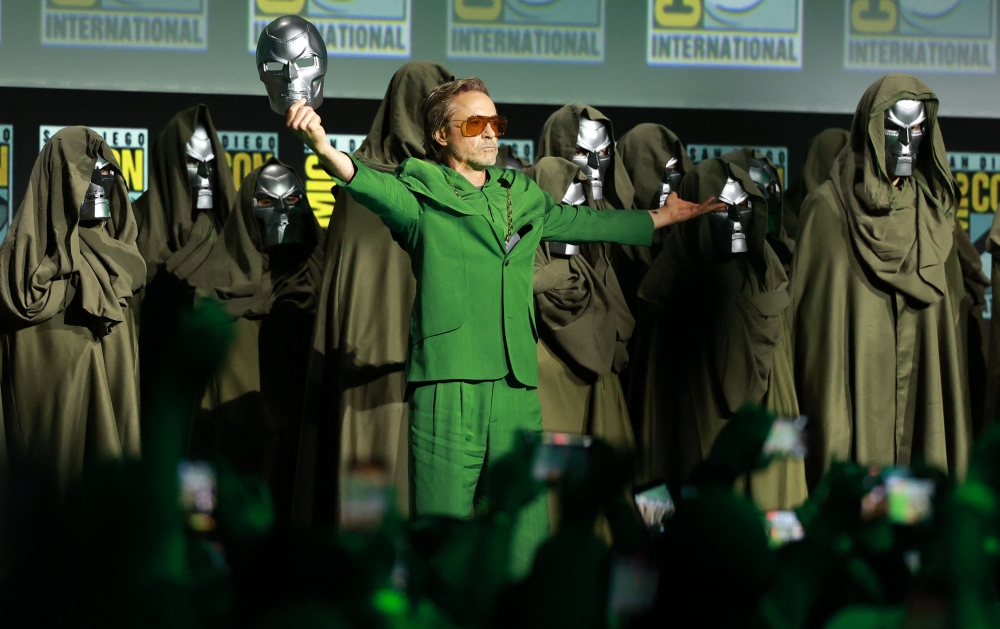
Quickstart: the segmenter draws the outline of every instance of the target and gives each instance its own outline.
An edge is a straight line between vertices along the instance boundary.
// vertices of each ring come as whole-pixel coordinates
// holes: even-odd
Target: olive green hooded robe
[[[664,478],[671,483],[681,483],[708,454],[715,439],[727,421],[746,403],[761,405],[782,416],[795,417],[799,411],[795,393],[786,317],[788,305],[787,278],[780,261],[765,238],[768,214],[766,202],[746,171],[719,157],[702,162],[682,180],[680,197],[697,203],[720,194],[729,176],[739,181],[750,197],[754,215],[747,236],[748,254],[719,253],[713,245],[708,217],[700,217],[673,227],[665,236],[662,250],[640,287],[640,296],[657,314],[650,347],[652,368],[647,374],[641,436],[643,472],[648,480]],[[788,509],[801,503],[807,496],[804,464],[801,460],[779,459],[744,481],[761,509]]]
[[[849,459],[865,464],[908,465],[915,456],[959,476],[965,472],[971,440],[971,422],[965,332],[961,314],[964,291],[962,271],[954,239],[955,192],[937,116],[938,100],[928,87],[913,77],[894,73],[877,80],[861,97],[852,126],[850,144],[837,156],[830,179],[805,200],[791,281],[794,319],[796,383],[802,412],[811,417],[809,483],[816,483],[832,461]],[[927,117],[913,178],[904,178],[902,189],[893,186],[885,168],[884,112],[899,99],[924,100]]]
[[[665,167],[670,160],[676,158],[679,162],[682,173],[690,173],[695,167],[680,139],[669,129],[661,125],[650,123],[641,123],[623,135],[617,145],[617,149],[634,191],[633,207],[637,209],[656,209],[659,205],[660,188]]]
[[[298,521],[335,523],[338,519],[338,479],[341,471],[353,465],[374,464],[383,467],[397,493],[397,505],[405,514],[408,504],[408,405],[404,400],[406,388],[405,364],[409,345],[409,322],[416,288],[409,257],[379,218],[343,190],[337,190],[335,208],[329,225],[314,339],[310,358],[307,396],[296,483],[295,516]],[[408,157],[426,158],[423,101],[440,84],[455,79],[449,70],[435,63],[422,61],[407,63],[394,74],[368,136],[354,156],[380,172],[391,172]]]
[[[536,250],[534,278],[535,320],[538,327],[539,395],[542,410],[543,428],[547,431],[595,435],[620,448],[633,448],[634,441],[623,392],[617,375],[628,359],[626,344],[631,335],[634,323],[611,267],[606,243],[580,244],[580,254],[568,257],[552,256],[547,242]],[[585,206],[593,204],[588,177],[573,163],[557,157],[544,157],[525,172],[546,192],[555,199],[563,198],[570,184],[580,181],[586,193]]]
[[[773,231],[767,234],[767,240],[772,249],[781,261],[787,273],[790,269],[794,242],[789,239],[784,230],[782,213],[779,211],[776,216],[769,216],[769,220],[775,223]],[[744,171],[749,173],[752,159],[762,160],[776,170],[775,165],[766,155],[750,147],[744,147],[725,154],[721,158],[738,166]]]
[[[156,377],[156,366],[160,361],[160,343],[176,319],[180,309],[193,303],[194,290],[185,280],[205,262],[236,199],[236,191],[222,144],[219,139],[207,107],[199,104],[175,115],[155,139],[148,154],[150,175],[148,189],[134,204],[139,233],[136,244],[147,265],[146,287],[139,296],[145,308],[140,308],[139,298],[133,306],[141,329],[140,350],[143,398],[147,397],[152,378]],[[213,148],[217,178],[214,207],[209,210],[193,211],[186,164],[186,146],[199,122],[206,128]]]
[[[537,322],[540,327],[538,346],[539,374],[538,394],[542,405],[543,427],[547,430],[595,434],[620,447],[633,447],[634,441],[619,374],[629,360],[626,345],[632,333],[634,320],[619,283],[617,267],[628,269],[636,289],[639,271],[648,261],[648,248],[597,243],[581,246],[581,254],[567,260],[551,256],[548,243],[542,243],[536,254],[534,288]],[[572,103],[561,108],[551,115],[543,127],[537,153],[538,160],[529,175],[554,199],[562,199],[571,181],[590,181],[571,161],[576,149],[581,116],[603,123],[608,127],[613,158],[605,174],[602,200],[593,200],[589,183],[585,185],[588,206],[600,210],[631,209],[634,192],[614,143],[613,127],[610,120],[593,107]]]
[[[602,122],[607,126],[612,142],[613,158],[604,176],[603,199],[595,202],[594,209],[635,209],[633,202],[635,193],[615,141],[615,136],[612,122],[597,109],[581,104],[572,104],[564,106],[552,114],[543,126],[536,152],[536,161],[548,156],[559,157],[571,162],[576,150],[580,118],[585,115],[589,119]],[[651,258],[649,248],[624,245],[612,245],[612,263],[627,298],[631,301]]]
[[[143,285],[147,272],[135,244],[137,229],[124,180],[119,175],[110,200],[112,218],[105,221],[79,225],[80,210],[99,156],[121,173],[115,157],[100,135],[84,127],[70,127],[57,132],[42,149],[33,169],[28,188],[0,249],[0,269],[5,280],[0,285],[0,396],[2,403],[0,442],[0,465],[7,459],[15,473],[20,466],[29,466],[53,478],[63,490],[78,477],[88,460],[139,456],[139,369],[137,339],[130,301]]]
[[[205,263],[189,278],[200,294],[218,298],[232,317],[236,329],[228,358],[207,387],[192,432],[192,456],[219,454],[242,471],[258,474],[269,482],[279,517],[287,519],[290,515],[307,367],[323,261],[323,233],[313,213],[307,214],[313,228],[305,244],[285,244],[265,251],[252,202],[258,176],[264,166],[281,163],[273,158],[248,174],[239,191],[237,202]]]
[[[801,210],[804,199],[829,179],[833,162],[849,141],[850,135],[848,131],[836,127],[825,130],[811,140],[801,174],[791,183],[783,200],[783,225],[786,235],[794,242],[797,238]]]

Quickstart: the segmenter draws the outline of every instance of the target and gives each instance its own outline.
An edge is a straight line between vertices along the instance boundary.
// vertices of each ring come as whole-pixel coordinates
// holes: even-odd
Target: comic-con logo
[[[802,0],[648,0],[648,21],[647,64],[663,66],[681,66],[798,69],[802,67]]]
[[[992,269],[992,257],[986,250],[986,241],[1000,201],[1000,153],[949,153],[949,164],[957,184],[958,200],[958,208],[956,215],[961,225],[968,233],[983,262],[983,270],[989,277]],[[991,315],[991,290],[988,287],[984,318],[989,319]]]
[[[845,0],[845,29],[844,64],[846,69],[960,72],[971,73],[994,73],[996,49],[996,19],[997,0]]]
[[[535,60],[573,62],[603,62],[605,43],[605,0],[448,0],[448,58],[503,60]]]
[[[234,183],[238,191],[245,177],[253,170],[262,166],[272,157],[278,157],[278,133],[245,132],[235,131],[219,131],[218,135],[225,151],[226,160],[232,170]]]
[[[710,158],[721,157],[730,152],[743,148],[743,146],[737,146],[698,144],[691,144],[686,147],[690,157],[695,164]],[[788,184],[787,177],[788,151],[787,147],[774,147],[758,146],[754,149],[767,156],[774,165],[781,179],[783,188],[787,189]]]
[[[248,45],[251,52],[255,51],[259,35],[266,26],[277,17],[291,14],[300,15],[316,26],[326,44],[329,55],[347,56],[396,57],[406,58],[410,57],[411,19],[411,0],[249,0],[250,14]]]
[[[130,200],[134,202],[147,189],[148,175],[148,163],[144,156],[147,148],[148,129],[132,128],[122,128],[90,127],[93,131],[102,136],[112,151],[116,160],[121,168],[121,172],[129,191]],[[41,125],[39,129],[39,152],[54,133],[65,127],[61,126]]]
[[[48,45],[175,50],[207,50],[208,28],[208,0],[42,0],[42,43]]]
[[[13,175],[13,139],[14,133],[12,125],[0,125],[0,242],[4,238],[12,215],[13,193],[12,189]]]

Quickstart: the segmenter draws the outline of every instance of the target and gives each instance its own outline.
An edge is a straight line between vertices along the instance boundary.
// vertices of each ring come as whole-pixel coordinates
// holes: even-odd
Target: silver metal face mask
[[[760,190],[768,205],[768,219],[767,234],[773,234],[780,232],[780,219],[782,208],[782,190],[780,178],[775,168],[765,160],[753,158],[750,163],[749,173],[751,178]]]
[[[677,158],[671,158],[666,164],[663,173],[659,190],[657,194],[652,201],[652,207],[649,209],[656,209],[665,205],[671,192],[678,192],[683,175],[680,169],[680,164]]]
[[[926,110],[923,102],[914,100],[899,100],[885,112],[885,145],[887,174],[891,177],[908,177],[912,174],[923,132],[923,124],[926,119]]]
[[[214,194],[216,175],[215,157],[210,137],[205,127],[199,123],[196,127],[193,134],[186,145],[186,165],[193,206],[194,210],[204,210],[211,209],[214,205]]]
[[[111,218],[110,197],[115,184],[115,168],[109,163],[99,158],[96,162],[90,183],[80,210],[80,221],[103,221]]]
[[[253,197],[253,207],[263,239],[263,248],[267,250],[279,245],[293,243],[304,244],[309,226],[308,216],[311,211],[301,183],[293,172],[284,166],[273,163],[264,167],[259,174]]]
[[[582,155],[574,155],[572,160],[591,180],[592,193],[595,200],[603,199],[603,179],[612,159],[610,134],[607,128],[602,122],[581,118],[579,128],[577,142],[577,150],[586,153]],[[600,156],[600,152],[608,149],[607,154]]]
[[[582,182],[575,181],[570,183],[566,193],[561,202],[565,204],[577,206],[583,204],[586,199],[585,192]],[[551,254],[562,257],[568,257],[576,255],[580,253],[580,247],[574,244],[558,242],[549,242],[549,249]]]
[[[317,108],[322,104],[324,79],[327,69],[328,58],[325,43],[315,26],[299,16],[287,15],[272,21],[262,32],[257,42],[256,59],[260,80],[265,84],[272,110],[283,116],[294,102],[305,98],[309,107]]]
[[[728,251],[732,253],[745,253],[749,250],[746,241],[746,233],[752,218],[752,208],[749,195],[738,181],[728,178],[724,187],[718,196],[718,200],[726,204],[726,208],[709,214],[709,218],[713,242],[719,251]]]

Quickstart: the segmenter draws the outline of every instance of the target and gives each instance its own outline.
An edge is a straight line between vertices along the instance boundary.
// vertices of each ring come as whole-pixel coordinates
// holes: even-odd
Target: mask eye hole
[[[296,205],[300,200],[300,196],[295,194],[291,194],[285,197],[286,202],[290,205]]]
[[[104,177],[113,176],[114,173],[113,170],[105,168],[100,171],[101,175]]]
[[[265,72],[274,73],[281,72],[284,70],[285,64],[279,61],[267,61],[263,64]]]
[[[313,67],[318,64],[315,56],[309,56],[298,59],[294,61],[295,65],[299,68],[309,68]]]
[[[922,132],[923,128],[923,124],[916,124],[911,127],[911,131],[914,132]]]
[[[257,206],[265,208],[272,207],[274,204],[274,199],[265,195],[261,195],[256,197]]]

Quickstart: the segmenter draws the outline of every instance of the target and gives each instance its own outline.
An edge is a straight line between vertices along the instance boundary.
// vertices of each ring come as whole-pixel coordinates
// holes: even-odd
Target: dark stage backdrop
[[[222,136],[237,181],[272,154],[297,169],[307,185],[312,206],[324,224],[333,208],[329,179],[316,165],[316,158],[305,154],[302,143],[284,129],[283,119],[269,110],[266,96],[74,90],[0,87],[0,227],[4,233],[11,214],[19,205],[34,162],[44,141],[61,126],[84,125],[100,130],[117,153],[134,198],[145,190],[148,172],[147,151],[150,142],[175,113],[200,102],[207,105]],[[610,107],[592,102],[614,121],[618,137],[641,122],[656,122],[676,131],[696,161],[736,146],[749,145],[764,149],[785,172],[786,183],[798,175],[810,138],[828,127],[849,128],[851,115],[786,112]],[[1000,200],[1000,119],[942,118],[941,123],[962,198],[959,217],[982,252],[984,238]],[[380,101],[327,98],[319,110],[331,139],[340,149],[353,150],[368,131]],[[497,109],[510,120],[506,138],[520,155],[532,160],[541,127],[556,105],[500,104]]]

